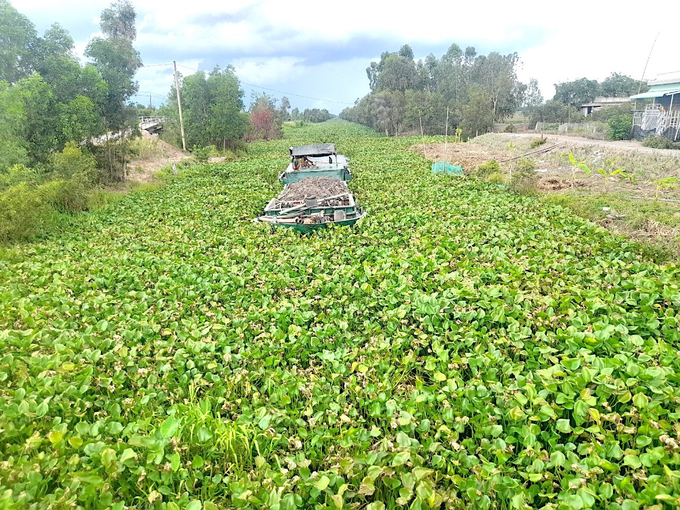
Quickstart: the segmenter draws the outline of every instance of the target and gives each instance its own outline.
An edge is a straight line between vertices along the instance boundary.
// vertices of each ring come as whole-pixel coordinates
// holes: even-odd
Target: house
[[[588,103],[580,105],[580,110],[583,115],[587,116],[599,109],[609,107],[620,106],[624,104],[628,103],[632,100],[627,97],[603,97],[599,96],[594,98],[593,102]]]
[[[631,96],[630,99],[635,101],[636,105],[633,122],[633,138],[642,139],[651,136],[662,136],[674,141],[680,140],[680,75],[673,78],[658,79],[649,83],[651,89],[647,92]],[[639,105],[638,101],[650,101],[650,103]]]

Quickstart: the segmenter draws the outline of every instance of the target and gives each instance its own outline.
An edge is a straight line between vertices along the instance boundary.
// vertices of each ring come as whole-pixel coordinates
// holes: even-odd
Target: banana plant
[[[653,182],[656,186],[655,193],[655,200],[659,199],[660,192],[663,190],[670,190],[678,188],[677,181],[678,183],[678,178],[674,176],[670,176],[665,178],[654,180]]]

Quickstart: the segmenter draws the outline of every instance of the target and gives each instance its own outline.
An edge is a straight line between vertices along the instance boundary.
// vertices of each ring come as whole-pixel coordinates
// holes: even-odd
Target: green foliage
[[[642,146],[659,149],[678,149],[678,145],[674,143],[670,140],[662,136],[651,136],[642,140]]]
[[[675,176],[671,176],[655,180],[653,183],[656,187],[655,199],[658,200],[661,191],[666,190],[673,190],[678,188],[678,178]]]
[[[543,137],[539,138],[538,138],[531,141],[530,146],[531,149],[535,149],[539,147],[547,142],[547,138]]]
[[[0,78],[11,83],[17,83],[20,79],[30,76],[32,63],[31,46],[35,44],[37,37],[34,25],[25,16],[21,14],[6,0],[0,0]]]
[[[596,96],[600,94],[600,84],[595,80],[588,80],[586,77],[569,82],[563,82],[555,85],[556,92],[552,100],[558,101],[564,105],[578,108],[585,103],[592,102]]]
[[[495,184],[504,185],[506,184],[506,176],[499,172],[497,172],[489,175],[486,180],[491,183]]]
[[[517,129],[515,125],[513,124],[509,124],[505,127],[504,132],[509,133],[513,133],[517,132]]]
[[[232,164],[190,166],[159,190],[131,194],[108,210],[80,217],[58,237],[4,252],[0,262],[0,452],[0,506],[11,508],[250,508],[516,508],[648,508],[677,505],[680,464],[677,453],[680,275],[677,265],[660,266],[643,257],[638,247],[559,207],[546,206],[529,197],[499,192],[487,183],[432,174],[422,157],[408,150],[420,137],[388,138],[342,121],[287,130],[288,140],[253,144],[246,157]],[[280,189],[275,177],[287,162],[288,146],[329,139],[351,158],[356,174],[350,185],[370,214],[354,229],[334,228],[306,238],[250,221]]]
[[[645,92],[650,89],[646,82],[641,82],[630,77],[619,73],[614,72],[611,75],[604,79],[600,86],[600,94],[607,97],[620,97],[627,98],[640,92]]]
[[[55,153],[51,156],[49,167],[51,172],[58,178],[70,178],[73,176],[78,176],[89,182],[93,182],[97,179],[96,172],[96,161],[94,157],[89,154],[84,152],[75,142],[68,142],[61,152]]]
[[[537,122],[550,123],[580,122],[584,120],[584,116],[573,106],[565,105],[559,101],[555,100],[550,100],[544,104],[535,108],[532,113],[530,119],[530,126],[535,127]]]
[[[509,191],[522,195],[531,195],[536,193],[537,189],[538,178],[535,171],[535,165],[533,161],[529,159],[522,158],[517,161],[508,186]]]
[[[222,150],[235,147],[244,136],[251,123],[247,114],[242,113],[244,93],[232,66],[222,69],[216,66],[207,76],[203,71],[183,78],[181,86],[183,115],[187,147],[214,145]],[[177,98],[174,86],[168,96],[168,106],[162,110],[162,114],[176,119],[172,143],[181,147],[181,139],[179,130]]]
[[[447,107],[450,113],[448,131],[460,126],[468,137],[490,131],[494,123],[511,116],[523,101],[527,87],[519,82],[516,75],[519,58],[516,53],[504,55],[494,52],[484,55],[477,55],[474,48],[467,48],[465,54],[455,43],[439,60],[432,54],[425,59],[414,62],[408,47],[397,53],[384,51],[379,62],[372,62],[367,71],[371,93],[360,100],[354,107],[345,109],[340,113],[341,118],[363,124],[388,135],[409,132],[422,132],[429,134],[443,134],[447,132],[446,119]]]
[[[49,226],[52,219],[52,209],[45,201],[41,190],[26,182],[22,182],[4,189],[0,189],[0,244],[29,239]]]
[[[217,152],[215,145],[211,145],[206,147],[202,147],[194,146],[191,150],[193,155],[199,163],[203,163],[207,162],[209,158],[214,156]]]
[[[613,116],[608,120],[609,128],[607,132],[607,137],[612,140],[623,140],[630,139],[632,130],[633,115],[629,113]]]
[[[469,97],[470,101],[463,107],[463,119],[460,126],[463,130],[463,136],[470,138],[492,131],[494,119],[491,96],[481,87],[473,87],[470,92]]]
[[[572,166],[572,187],[575,182],[576,173],[578,170],[582,171],[585,175],[589,175],[593,172],[591,170],[585,162],[577,159],[571,151],[568,155],[568,157]]]
[[[488,177],[496,173],[500,173],[500,165],[498,161],[493,159],[479,165],[472,173],[476,177],[479,179],[484,180],[488,179]]]

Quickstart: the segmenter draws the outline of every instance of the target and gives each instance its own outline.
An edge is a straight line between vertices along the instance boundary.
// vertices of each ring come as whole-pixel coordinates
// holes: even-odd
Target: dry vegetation
[[[164,167],[184,160],[190,157],[188,154],[173,146],[159,139],[157,135],[152,135],[143,130],[142,137],[137,139],[132,142],[134,151],[138,154],[128,165],[128,180],[132,182],[144,184],[154,182],[156,173]]]
[[[424,147],[426,157],[433,161],[447,160],[453,164],[461,165],[468,174],[480,164],[493,159],[501,162],[501,171],[508,176],[514,168],[516,158],[529,153],[526,157],[535,163],[538,177],[538,190],[544,193],[546,201],[567,207],[615,232],[640,240],[671,253],[676,258],[680,256],[680,189],[660,189],[655,181],[668,177],[680,178],[680,152],[645,148],[635,141],[609,142],[562,136],[547,136],[545,143],[537,149],[555,146],[548,152],[532,154],[532,144],[540,135],[490,133],[461,144],[429,144]],[[570,153],[592,170],[589,175],[579,170],[575,174],[569,157]],[[624,172],[614,177],[606,177],[597,171],[602,168],[620,169]],[[423,145],[415,145],[412,150],[423,153]]]

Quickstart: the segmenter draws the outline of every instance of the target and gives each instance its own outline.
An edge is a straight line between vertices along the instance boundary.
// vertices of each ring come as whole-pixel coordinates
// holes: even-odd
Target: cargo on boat
[[[333,177],[344,181],[348,181],[353,177],[348,166],[348,160],[344,155],[338,154],[333,143],[320,143],[296,147],[290,147],[290,162],[285,171],[280,174],[279,180],[285,184],[293,183],[309,177]]]

